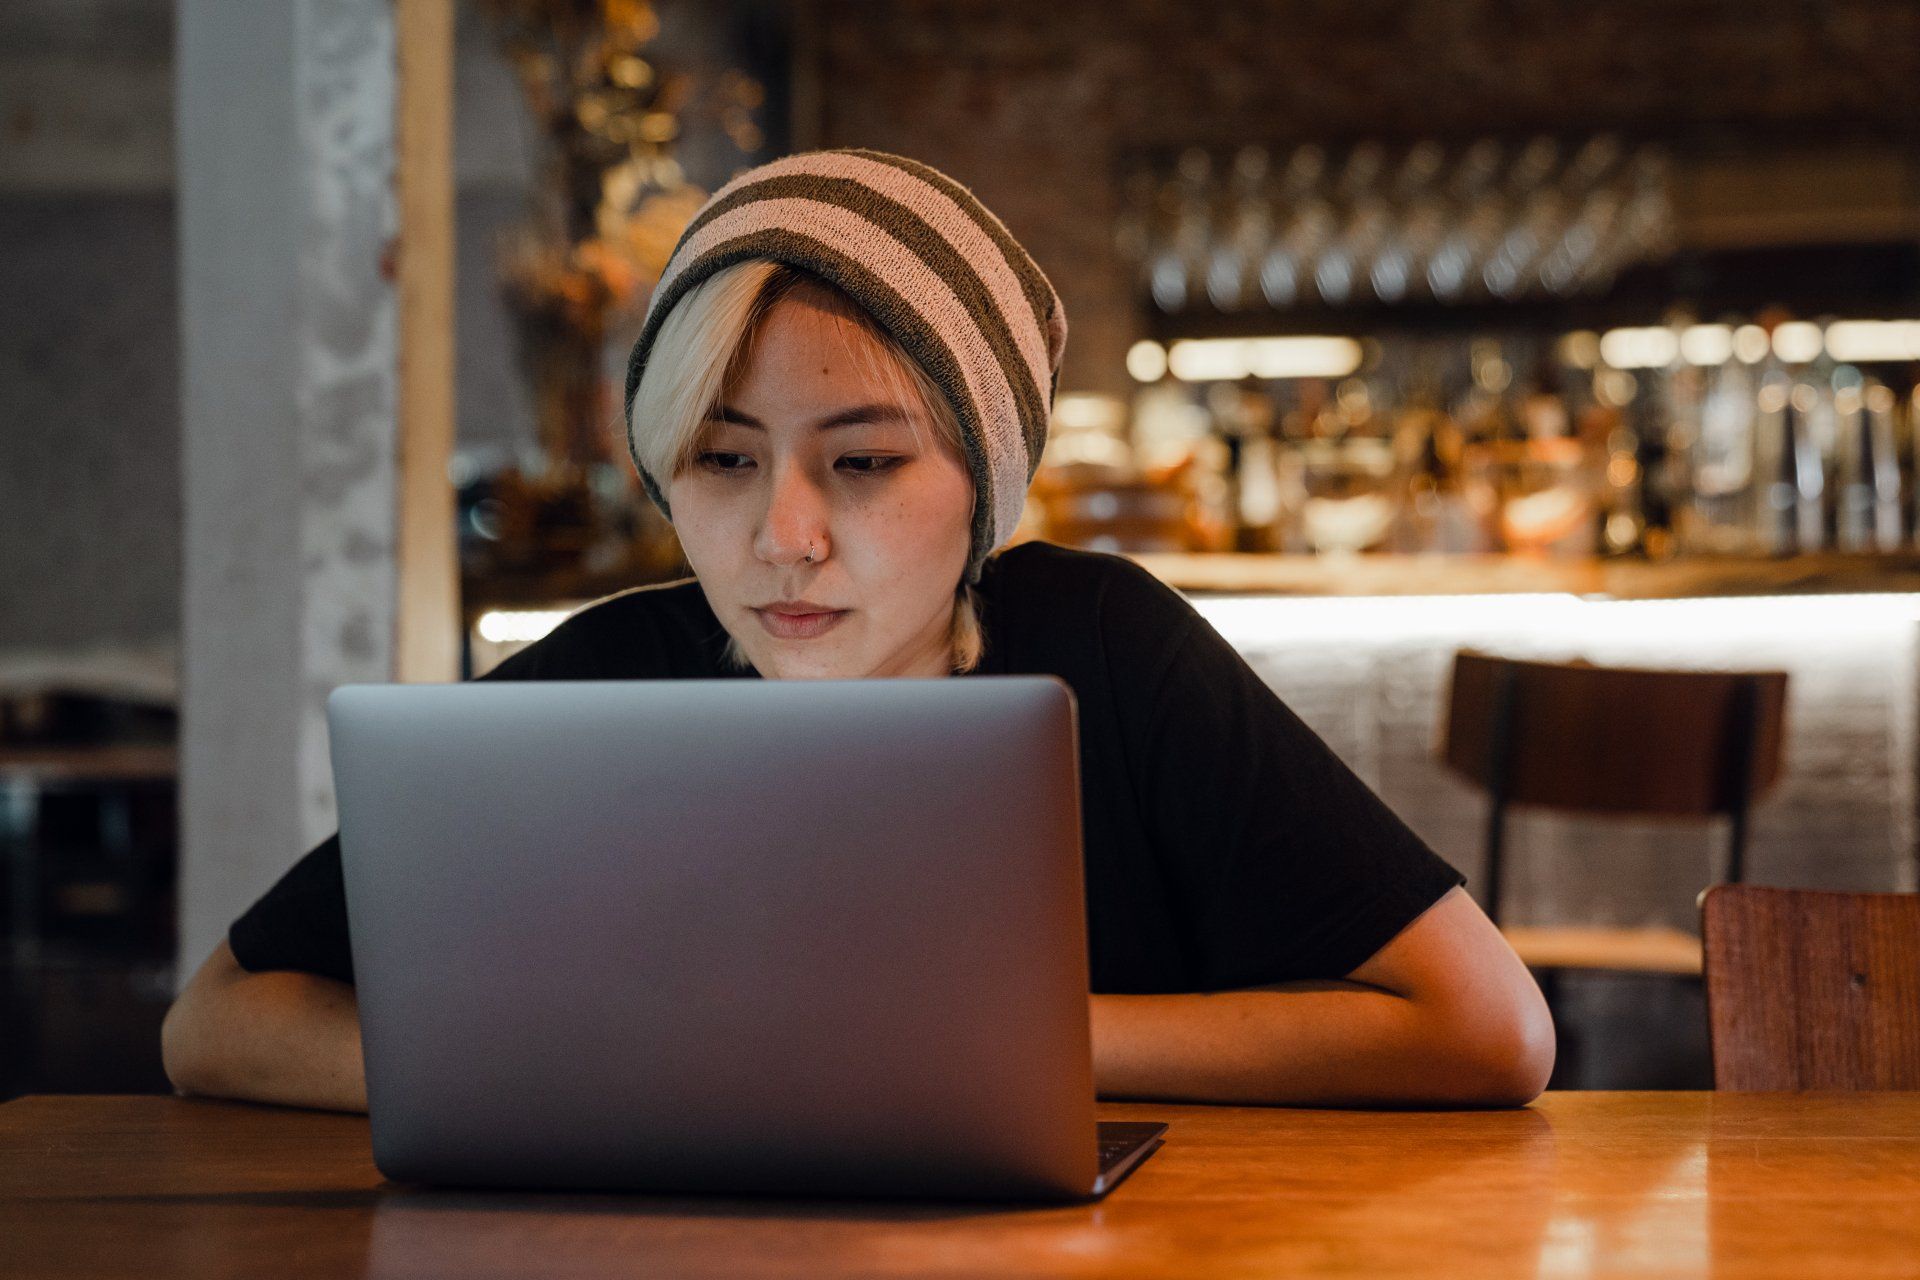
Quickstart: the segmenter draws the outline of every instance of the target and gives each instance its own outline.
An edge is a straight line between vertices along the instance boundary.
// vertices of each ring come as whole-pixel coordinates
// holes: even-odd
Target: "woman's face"
[[[773,304],[706,425],[692,462],[671,480],[667,493],[681,545],[715,613],[763,677],[838,678],[947,675],[950,668],[949,632],[955,595],[969,555],[973,486],[962,459],[944,443],[903,376],[887,377],[893,355],[818,292],[801,288]]]

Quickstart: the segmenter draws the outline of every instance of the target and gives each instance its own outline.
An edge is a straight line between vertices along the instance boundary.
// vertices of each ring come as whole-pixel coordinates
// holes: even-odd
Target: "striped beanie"
[[[800,153],[748,170],[727,183],[696,214],[677,244],[654,291],[626,370],[625,413],[632,450],[632,405],[654,343],[669,311],[688,291],[717,271],[747,260],[767,260],[802,269],[827,281],[853,299],[915,359],[944,393],[960,424],[976,500],[966,582],[977,582],[986,557],[1013,535],[1046,440],[1051,406],[1067,330],[1063,306],[1043,273],[1002,224],[967,189],[928,165],[877,151],[850,149]],[[634,458],[649,497],[671,518],[662,488],[640,463]]]

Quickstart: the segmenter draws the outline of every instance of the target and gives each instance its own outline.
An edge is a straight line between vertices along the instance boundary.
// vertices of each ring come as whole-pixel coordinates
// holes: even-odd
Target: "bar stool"
[[[1701,977],[1701,939],[1669,927],[1530,926],[1501,923],[1506,813],[1515,806],[1565,812],[1730,821],[1724,881],[1737,884],[1744,878],[1749,808],[1781,775],[1787,675],[1779,671],[1670,671],[1519,660],[1465,650],[1455,654],[1441,749],[1444,764],[1488,795],[1483,908],[1526,964],[1535,971],[1556,1015],[1561,971],[1594,970]],[[1573,1039],[1561,1028],[1564,1058],[1555,1076],[1570,1073]]]

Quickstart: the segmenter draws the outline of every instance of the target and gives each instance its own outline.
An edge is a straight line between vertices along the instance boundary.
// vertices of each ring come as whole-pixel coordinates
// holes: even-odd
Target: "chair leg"
[[[1744,804],[1734,807],[1729,816],[1726,883],[1739,884],[1744,883],[1745,869],[1745,856],[1748,837],[1748,810]]]

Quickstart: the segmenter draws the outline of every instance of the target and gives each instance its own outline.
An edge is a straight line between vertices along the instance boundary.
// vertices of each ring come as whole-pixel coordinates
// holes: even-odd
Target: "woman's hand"
[[[1471,897],[1457,886],[1344,979],[1293,982],[1251,990],[1179,995],[1091,997],[1095,1082],[1101,1096],[1200,1102],[1366,1107],[1523,1106],[1539,1095],[1553,1070],[1556,1037],[1548,1008],[1532,976]]]
[[[367,1103],[355,988],[331,979],[295,972],[251,973],[241,967],[224,939],[169,1008],[161,1030],[163,1064],[177,1092],[335,1110],[365,1112]]]

